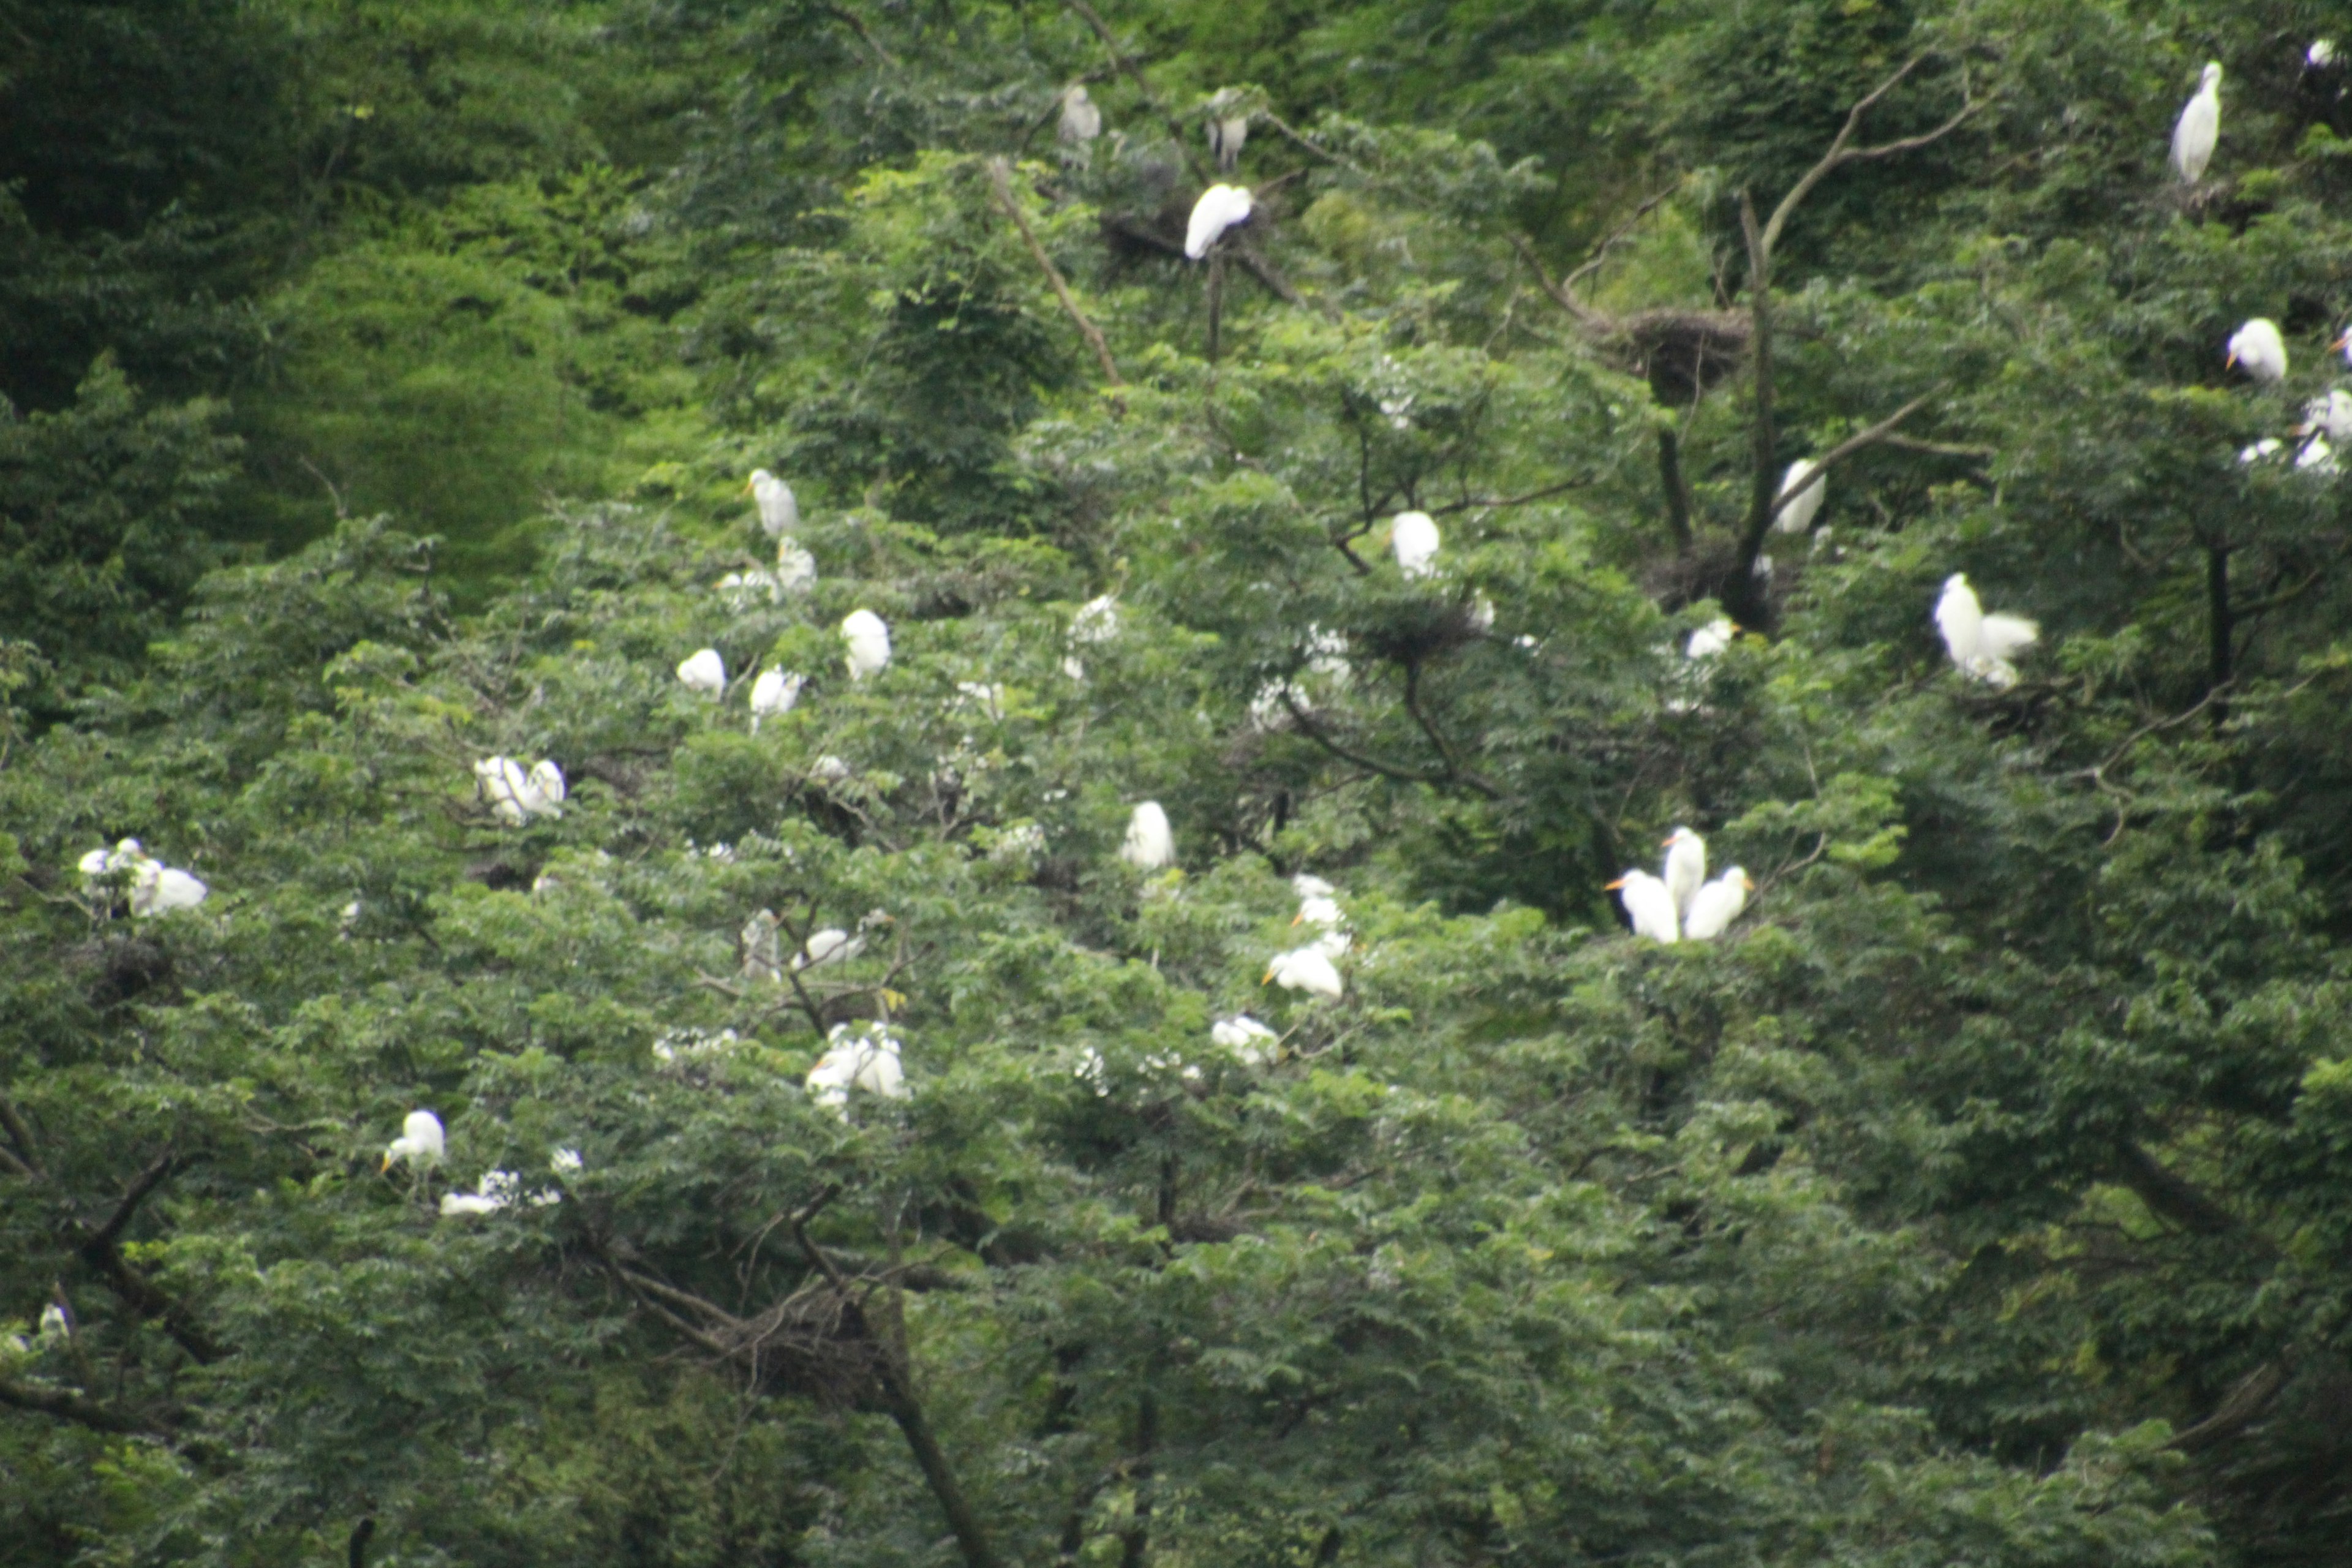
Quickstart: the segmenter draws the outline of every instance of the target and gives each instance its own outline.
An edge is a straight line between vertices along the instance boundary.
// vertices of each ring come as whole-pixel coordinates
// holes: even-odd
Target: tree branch
[[[1122,50],[1106,22],[1087,0],[1064,0],[1066,5],[1090,26],[1108,52],[1116,67],[1130,78],[1139,89],[1147,106],[1161,118],[1178,149],[1196,180],[1203,186],[1213,183],[1209,173],[1192,146],[1181,122],[1160,102],[1136,63]]]
[[[2278,1361],[2265,1362],[2231,1388],[2210,1415],[2174,1436],[2167,1446],[2185,1452],[2210,1447],[2232,1436],[2259,1416],[2284,1387],[2287,1379],[2287,1369]]]
[[[16,1163],[22,1172],[37,1178],[45,1178],[46,1174],[38,1157],[38,1145],[18,1110],[5,1094],[0,1094],[0,1130],[5,1130],[15,1148]]]
[[[1003,157],[987,159],[985,166],[1000,207],[1011,217],[1030,254],[1045,277],[1066,313],[1072,319],[1095,353],[1108,383],[1116,387],[1125,384],[1102,333],[1080,308],[1071,293],[1063,276],[1039,241],[1012,188],[1008,164]]]
[[[1949,120],[1927,132],[1865,148],[1853,148],[1849,144],[1865,114],[1931,56],[1924,53],[1912,58],[1851,108],[1845,121],[1822,157],[1795,184],[1777,205],[1760,235],[1762,253],[1768,260],[1788,220],[1821,181],[1846,163],[1883,159],[1926,146],[1952,132],[1983,106],[1969,92],[1963,66],[1963,105]]]
[[[37,1387],[0,1380],[0,1405],[46,1415],[108,1434],[163,1436],[69,1389]]]
[[[141,1204],[176,1167],[176,1155],[168,1149],[135,1178],[114,1211],[100,1228],[90,1234],[85,1245],[111,1248],[116,1246],[121,1234]]]
[[[1662,426],[1658,432],[1658,466],[1662,488],[1665,500],[1669,527],[1677,552],[1687,554],[1694,543],[1693,527],[1694,496],[1680,464],[1678,434],[1672,428]]]
[[[1669,185],[1642,202],[1627,218],[1597,244],[1586,259],[1561,279],[1559,287],[1561,293],[1571,293],[1576,284],[1597,270],[1604,262],[1610,251],[1632,233],[1640,222],[1674,193],[1678,185]]]

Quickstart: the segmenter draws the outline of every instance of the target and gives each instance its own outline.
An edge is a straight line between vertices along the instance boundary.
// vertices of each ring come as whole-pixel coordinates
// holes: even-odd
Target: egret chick
[[[788,712],[794,705],[803,682],[802,676],[772,667],[761,673],[754,682],[750,696],[751,733],[757,733],[761,721]]]
[[[1247,1015],[1238,1015],[1214,1022],[1211,1032],[1213,1044],[1229,1052],[1246,1066],[1258,1067],[1269,1065],[1278,1055],[1278,1037],[1276,1031]]]
[[[1318,942],[1276,954],[1260,984],[1277,984],[1288,990],[1302,990],[1334,1000],[1341,998],[1345,985],[1330,954]]]
[[[1406,511],[1396,515],[1391,524],[1391,548],[1401,571],[1405,577],[1417,579],[1430,575],[1434,569],[1433,563],[1441,545],[1441,536],[1437,525],[1428,514],[1419,511]]]
[[[903,1100],[910,1098],[900,1059],[901,1044],[884,1028],[869,1024],[856,1037],[849,1034],[849,1025],[835,1025],[828,1037],[828,1048],[806,1077],[805,1089],[816,1103],[836,1110],[846,1121],[848,1097],[853,1090],[862,1090],[884,1099]]]
[[[2171,146],[2171,164],[2183,183],[2193,185],[2200,179],[2217,145],[2221,105],[2218,94],[2223,68],[2216,62],[2208,62],[2203,68],[2200,88],[2184,107],[2177,121]]]
[[[1790,534],[1803,534],[1811,528],[1826,498],[1826,477],[1808,486],[1805,481],[1814,474],[1817,466],[1811,458],[1800,458],[1789,465],[1779,490],[1780,506],[1773,526],[1779,531]]]
[[[861,608],[853,612],[841,622],[840,634],[845,643],[846,668],[853,681],[859,681],[887,668],[892,657],[888,626],[872,611]]]
[[[705,647],[680,662],[676,670],[677,679],[695,694],[716,699],[723,692],[728,678],[722,657],[714,648]]]
[[[1073,84],[1063,94],[1057,136],[1062,142],[1074,148],[1081,148],[1099,135],[1102,128],[1101,110],[1091,100],[1087,89],[1082,84]]]
[[[763,468],[752,473],[745,488],[746,492],[754,496],[761,523],[764,532],[772,539],[779,538],[791,532],[799,523],[799,510],[795,496],[787,484]]]
[[[1692,633],[1685,647],[1685,658],[1694,661],[1714,658],[1727,649],[1738,631],[1737,625],[1727,617],[1718,617]]]
[[[1175,858],[1171,828],[1164,810],[1157,801],[1146,801],[1134,807],[1118,857],[1144,872],[1155,871],[1171,865]]]
[[[1661,846],[1666,849],[1662,879],[1671,897],[1677,918],[1687,919],[1694,900],[1706,879],[1706,851],[1705,839],[1686,826],[1677,826]]]

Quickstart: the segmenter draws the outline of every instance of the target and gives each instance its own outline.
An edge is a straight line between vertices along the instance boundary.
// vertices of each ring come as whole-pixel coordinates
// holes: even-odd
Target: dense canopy
[[[2352,309],[2352,79],[2312,5],[2056,0],[1215,4],[646,0],[0,0],[0,1556],[16,1564],[1537,1565],[2173,1568],[2340,1562],[2352,1454],[2352,507],[2332,441]]]

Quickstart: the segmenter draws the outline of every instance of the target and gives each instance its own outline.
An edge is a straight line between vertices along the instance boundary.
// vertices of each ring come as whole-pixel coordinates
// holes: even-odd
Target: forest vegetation
[[[2352,437],[2352,13],[2285,0],[0,0],[0,1559],[13,1568],[274,1565],[1639,1568],[2246,1568],[2341,1563],[2352,1492],[2352,500],[2336,450]]]

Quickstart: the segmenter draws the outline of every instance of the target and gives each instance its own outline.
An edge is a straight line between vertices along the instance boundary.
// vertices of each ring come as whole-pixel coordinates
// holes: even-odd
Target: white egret
[[[1228,230],[1249,220],[1253,208],[1251,192],[1245,188],[1217,183],[1207,189],[1196,202],[1190,217],[1184,252],[1192,261],[1202,259]]]
[[[782,981],[782,973],[778,920],[772,910],[764,908],[758,910],[748,920],[740,931],[740,970],[745,978],[772,982]]]
[[[1319,942],[1276,954],[1260,984],[1277,984],[1286,989],[1307,991],[1336,1001],[1343,996],[1344,984],[1330,954]]]
[[[776,572],[772,575],[777,594],[798,592],[808,587],[818,579],[817,566],[814,555],[794,538],[787,536],[779,541]]]
[[[386,1146],[381,1169],[388,1171],[394,1163],[406,1162],[414,1172],[421,1172],[441,1162],[446,1152],[446,1132],[440,1119],[429,1110],[418,1109],[407,1113],[404,1121],[402,1135]]]
[[[1163,808],[1157,801],[1146,801],[1135,806],[1118,855],[1120,858],[1144,871],[1154,871],[1171,865],[1175,858],[1171,825]]]
[[[799,510],[795,496],[788,485],[764,468],[752,472],[745,489],[755,498],[761,528],[770,538],[780,538],[791,532],[799,523]]]
[[[1328,895],[1313,895],[1302,899],[1292,925],[1309,924],[1324,930],[1336,929],[1344,922],[1344,917],[1335,898]]]
[[[1687,919],[1698,889],[1706,880],[1706,850],[1705,838],[1687,826],[1677,825],[1661,846],[1666,849],[1662,879],[1671,897],[1677,918]]]
[[[2252,379],[2263,384],[2276,384],[2284,379],[2288,370],[2287,352],[2278,327],[2270,319],[2256,317],[2244,321],[2228,340],[2225,366],[2241,368]]]
[[[723,659],[715,648],[704,647],[678,664],[676,672],[677,679],[690,690],[701,696],[717,698],[723,692],[728,678]]]
[[[549,1163],[550,1170],[560,1175],[576,1174],[583,1170],[584,1163],[583,1156],[577,1149],[567,1147],[559,1147],[551,1153]]]
[[[2221,107],[2219,90],[2222,71],[2219,62],[2208,62],[2203,68],[2200,88],[2182,110],[2174,131],[2171,150],[2171,164],[2182,182],[2194,185],[2202,176],[2217,144]]]
[[[840,633],[845,647],[845,663],[852,680],[861,680],[885,668],[891,660],[890,635],[887,624],[872,611],[861,608],[852,612],[841,624]]]
[[[835,1026],[828,1037],[828,1047],[806,1077],[805,1089],[817,1103],[836,1110],[846,1121],[848,1098],[853,1089],[860,1089],[885,1099],[905,1100],[910,1097],[903,1074],[900,1042],[880,1026],[868,1024],[854,1036],[845,1023]]]
[[[1249,1067],[1269,1066],[1278,1053],[1278,1037],[1276,1031],[1246,1014],[1215,1021],[1211,1031],[1213,1043]]]
[[[2352,392],[2335,387],[2323,396],[2309,400],[2303,408],[2303,422],[2290,433],[2296,435],[2323,434],[2331,441],[2339,444],[2352,442]]]
[[[1986,615],[1963,573],[1948,578],[1934,612],[1934,618],[1952,662],[1967,676],[2003,689],[2015,684],[2017,673],[2009,657],[2037,640],[2039,626],[2031,619],[2005,614]]]
[[[1330,898],[1336,896],[1335,885],[1323,879],[1302,871],[1293,876],[1290,882],[1294,893],[1303,900],[1313,898]]]
[[[494,1169],[484,1173],[473,1193],[454,1192],[442,1195],[438,1211],[443,1217],[479,1215],[496,1213],[510,1205],[520,1190],[520,1179],[514,1172]]]
[[[1713,658],[1727,649],[1738,632],[1737,625],[1727,617],[1718,617],[1692,632],[1685,647],[1685,658],[1695,661]]]
[[[1092,102],[1087,89],[1082,84],[1074,84],[1063,94],[1057,135],[1062,143],[1079,148],[1097,138],[1101,133],[1102,119],[1099,108]]]
[[[1775,518],[1774,526],[1777,531],[1791,534],[1802,534],[1810,530],[1823,503],[1826,494],[1826,478],[1806,486],[1806,480],[1815,472],[1816,465],[1811,458],[1798,458],[1788,467],[1779,490],[1779,497],[1785,499]]]
[[[2338,460],[2326,435],[2323,433],[2314,433],[2305,441],[2299,449],[2294,464],[2296,471],[2308,471],[2324,475],[2334,475],[2339,471]]]
[[[208,897],[208,885],[188,872],[149,860],[140,867],[130,894],[130,909],[133,918],[145,918],[197,907]]]
[[[568,797],[567,781],[560,766],[551,759],[542,759],[531,767],[526,780],[530,804],[530,808],[536,814],[561,816],[562,805]]]
[[[491,806],[495,815],[509,826],[520,826],[535,816],[561,816],[567,794],[566,781],[561,768],[553,761],[543,759],[526,771],[520,763],[499,754],[475,763],[473,767],[481,798]]]
[[[1101,644],[1114,638],[1119,628],[1119,610],[1115,594],[1105,594],[1088,601],[1074,615],[1067,632],[1067,638],[1073,648]],[[1085,679],[1085,666],[1074,650],[1063,659],[1063,671],[1073,680]]]
[[[761,673],[754,682],[750,696],[751,732],[757,733],[762,719],[776,717],[792,710],[803,687],[804,678],[772,666]]]
[[[762,594],[772,604],[782,601],[782,585],[776,574],[762,569],[755,569],[747,573],[729,573],[714,585],[730,610],[740,613],[750,608]]]
[[[1669,944],[1678,942],[1680,934],[1675,900],[1664,881],[1644,871],[1631,868],[1617,880],[1606,885],[1607,890],[1618,891],[1635,935]]]
[[[1435,521],[1426,513],[1415,510],[1399,513],[1392,519],[1391,526],[1391,545],[1401,571],[1408,579],[1428,576],[1434,570],[1433,563],[1441,546],[1441,535]]]
[[[1693,900],[1684,923],[1683,936],[1688,941],[1710,941],[1720,935],[1741,912],[1753,884],[1743,868],[1736,865],[1726,868],[1717,879],[1701,886]]]
[[[1206,121],[1206,133],[1211,152],[1220,173],[1232,173],[1246,142],[1249,126],[1249,116],[1243,114],[1230,117],[1213,116]]]
[[[2326,70],[2336,63],[2338,47],[2331,38],[2315,39],[2308,47],[2305,56],[2305,67],[2312,70]]]
[[[2237,460],[2241,466],[2251,466],[2277,455],[2284,450],[2284,443],[2276,437],[2264,437],[2238,451]]]
[[[793,969],[802,970],[834,962],[845,963],[858,956],[864,951],[866,943],[863,935],[856,936],[839,928],[826,928],[812,933],[804,944],[803,952],[793,960]]]

